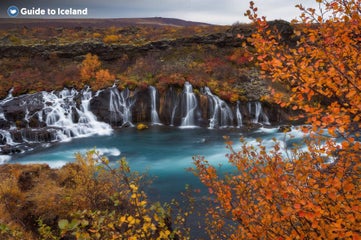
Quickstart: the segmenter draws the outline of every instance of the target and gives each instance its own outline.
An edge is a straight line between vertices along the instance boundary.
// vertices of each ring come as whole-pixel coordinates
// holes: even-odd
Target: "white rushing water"
[[[212,93],[208,87],[205,87],[204,90],[209,99],[210,116],[209,123],[209,128],[234,126],[233,125],[233,121],[234,117],[231,109],[227,104],[226,102],[222,100],[217,96],[212,94]]]
[[[159,125],[161,124],[157,110],[157,91],[155,87],[151,86],[149,86],[150,95],[151,99],[151,123],[154,125]]]
[[[198,104],[197,99],[194,93],[193,94],[193,89],[192,85],[188,82],[187,81],[184,85],[184,89],[182,95],[181,109],[182,113],[182,118],[181,127],[196,127],[195,116],[196,118],[196,111]]]
[[[175,118],[177,111],[180,101],[180,97],[177,95],[176,94],[172,100],[173,100],[173,106],[171,116],[171,121],[170,125],[173,126],[174,126],[175,122],[174,124]]]
[[[15,143],[12,138],[10,133],[8,131],[0,129],[0,139],[3,139],[6,144],[9,145],[15,145]]]
[[[41,114],[45,116],[45,121],[47,126],[57,128],[57,140],[64,141],[68,141],[75,137],[87,137],[95,134],[100,135],[109,135],[113,132],[111,126],[105,123],[97,121],[96,117],[89,109],[89,103],[92,97],[92,93],[89,88],[82,90],[81,94],[75,90],[64,89],[57,94],[54,92],[43,92],[44,107]],[[81,103],[79,107],[77,106],[77,102],[75,98],[81,96]]]
[[[241,102],[237,101],[236,111],[237,123],[237,127],[242,127],[243,125],[242,115],[240,111],[240,103]]]
[[[263,112],[262,105],[260,102],[256,101],[257,102],[249,102],[248,105],[248,110],[250,115],[253,116],[252,122],[257,124],[258,123],[264,124],[266,125],[270,125],[270,123],[267,115]]]
[[[132,114],[131,110],[135,102],[135,100],[130,97],[130,92],[128,88],[124,89],[121,93],[117,88],[113,87],[110,92],[110,95],[109,110],[111,113],[111,117],[113,121],[117,122],[121,120],[123,126],[127,124],[128,124],[133,127],[132,118]]]
[[[8,94],[6,98],[2,100],[0,100],[0,120],[6,120],[6,119],[2,106],[7,102],[12,100],[13,98],[13,94],[12,96],[13,89],[11,89]],[[3,139],[6,144],[10,145],[14,145],[14,143],[12,139],[11,134],[6,130],[0,129],[0,139]],[[6,160],[1,160],[0,158],[0,163]],[[5,159],[4,157],[1,158]]]
[[[23,119],[7,122],[7,129],[0,129],[0,143],[5,150],[6,145],[20,147],[14,151],[27,151],[34,148],[33,144],[56,142],[66,142],[75,138],[88,137],[95,135],[111,135],[113,130],[110,124],[125,127],[134,126],[132,112],[139,112],[140,106],[136,105],[137,97],[146,95],[131,91],[127,88],[120,92],[116,86],[93,93],[89,87],[79,91],[72,89],[65,89],[61,91],[43,92],[35,94],[16,97],[14,103],[20,102],[19,111],[22,111]],[[208,98],[208,104],[204,106],[199,106],[198,97],[194,92],[191,83],[185,82],[182,92],[171,88],[165,97],[166,103],[161,116],[172,126],[178,126],[182,128],[198,128],[202,126],[207,126],[211,129],[233,127],[241,127],[243,122],[241,110],[246,108],[242,108],[239,102],[231,108],[229,104],[212,93],[208,86],[201,89],[201,99]],[[162,125],[158,111],[159,107],[160,97],[155,87],[151,86],[148,89],[149,98],[144,98],[150,101],[144,104],[144,99],[140,99],[141,107],[148,110],[146,119],[151,121],[151,125]],[[248,107],[249,114],[252,123],[269,124],[268,116],[263,112],[261,102],[249,102]],[[0,120],[7,121],[3,107],[9,108],[9,102],[15,99],[10,92],[6,98],[0,101]],[[97,113],[102,120],[110,122],[109,124],[98,120],[96,115],[91,111],[90,106],[93,99],[94,107],[106,103],[104,107],[100,107]],[[17,124],[18,120],[22,126],[19,130]],[[133,117],[139,121],[139,115]],[[36,123],[34,128],[30,129]],[[3,151],[9,152],[9,149]]]

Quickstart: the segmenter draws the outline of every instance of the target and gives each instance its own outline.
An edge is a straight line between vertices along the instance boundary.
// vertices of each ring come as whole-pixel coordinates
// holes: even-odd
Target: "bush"
[[[83,155],[77,154],[75,163],[70,163],[57,170],[51,169],[46,165],[28,165],[24,167],[17,165],[3,165],[0,187],[0,204],[2,236],[25,234],[31,233],[29,239],[34,239],[41,237],[48,239],[59,239],[65,236],[74,236],[78,239],[115,239],[169,239],[180,235],[179,231],[172,230],[169,209],[164,207],[159,203],[150,204],[143,189],[150,181],[143,175],[131,171],[124,159],[120,160],[118,169],[110,167],[108,159],[100,155],[94,150]]]

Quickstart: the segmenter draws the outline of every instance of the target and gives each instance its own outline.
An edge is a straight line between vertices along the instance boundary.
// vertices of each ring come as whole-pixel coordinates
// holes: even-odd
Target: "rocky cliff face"
[[[4,57],[13,58],[42,56],[40,57],[48,58],[52,53],[56,53],[59,58],[76,58],[84,55],[88,53],[92,53],[97,55],[103,60],[111,61],[120,58],[125,54],[132,55],[140,54],[152,51],[159,51],[171,48],[194,45],[200,44],[203,45],[213,45],[219,47],[241,47],[243,42],[253,33],[253,29],[250,27],[245,27],[241,25],[236,25],[231,27],[226,32],[213,33],[208,35],[187,37],[181,38],[160,40],[146,43],[141,45],[113,44],[106,44],[102,42],[93,41],[81,42],[77,42],[65,44],[49,44],[45,45],[41,44],[35,45],[17,45],[1,44],[1,42],[5,42],[4,39],[0,41],[0,57]],[[295,46],[297,40],[293,36],[293,28],[288,22],[279,20],[269,22],[270,28],[280,33],[282,37],[282,42],[290,46]],[[237,37],[239,34],[244,37],[241,39]]]
[[[224,101],[214,94],[206,86],[195,90],[187,82],[183,88],[169,84],[167,89],[158,90],[152,87],[137,89],[132,91],[125,89],[121,91],[114,87],[95,92],[90,89],[84,89],[80,91],[72,89],[65,89],[61,91],[43,92],[12,97],[11,95],[0,101],[0,154],[11,154],[34,148],[44,143],[63,141],[71,138],[87,136],[94,134],[111,134],[113,127],[131,127],[138,123],[159,124],[181,127],[197,126],[212,128],[235,127],[249,127],[263,125],[279,124],[287,120],[288,114],[273,104],[258,102],[260,96],[266,95],[266,88],[256,76],[250,74],[239,76],[237,81],[242,85],[247,101],[232,103]],[[65,45],[26,45],[20,46],[0,45],[0,57],[14,59],[40,57],[46,60],[50,55],[55,53],[60,59],[77,59],[90,52],[97,55],[103,60],[115,62],[125,54],[132,56],[143,55],[150,52],[159,52],[179,47],[199,45],[211,45],[220,48],[239,48],[244,40],[252,34],[252,29],[235,26],[226,31],[203,36],[197,36],[167,40],[161,40],[140,45],[105,44],[100,42],[77,42]],[[292,45],[291,35],[292,31],[287,23],[274,21],[270,26],[278,28],[281,32],[285,42]],[[243,34],[243,41],[235,36],[239,34]]]
[[[224,101],[214,94],[206,87],[194,91],[190,84],[186,83],[183,89],[171,86],[165,91],[160,93],[153,87],[131,91],[127,89],[121,91],[114,87],[108,88],[94,93],[89,89],[78,91],[70,89],[54,92],[43,92],[15,97],[9,96],[0,102],[0,146],[2,155],[15,153],[33,148],[43,143],[62,141],[70,138],[87,136],[95,134],[110,134],[113,128],[122,127],[132,127],[138,123],[159,124],[181,127],[195,126],[213,128],[236,127],[248,127],[264,125],[276,125],[288,120],[288,115],[277,106],[256,101],[231,103]]]

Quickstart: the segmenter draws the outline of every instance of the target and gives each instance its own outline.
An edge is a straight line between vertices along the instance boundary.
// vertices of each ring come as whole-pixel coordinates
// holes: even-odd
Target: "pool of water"
[[[55,168],[60,167],[68,162],[75,161],[74,153],[84,153],[89,150],[96,148],[98,151],[106,156],[114,163],[122,157],[126,158],[132,170],[148,173],[151,177],[155,177],[150,189],[149,194],[152,199],[166,201],[176,197],[180,192],[184,190],[186,184],[193,186],[195,188],[202,188],[202,186],[197,178],[190,172],[185,169],[192,167],[192,157],[199,155],[204,156],[210,163],[218,166],[222,171],[226,171],[229,167],[225,156],[228,152],[225,145],[223,136],[229,136],[234,143],[236,148],[239,144],[239,138],[243,135],[249,144],[256,144],[256,139],[261,138],[265,144],[271,147],[274,143],[272,139],[276,138],[286,142],[296,141],[298,134],[295,130],[293,135],[297,137],[291,140],[288,136],[285,141],[285,134],[278,132],[277,128],[262,128],[252,131],[247,131],[241,128],[217,129],[195,128],[184,129],[165,126],[154,126],[140,132],[134,128],[125,128],[115,131],[112,135],[106,136],[96,136],[74,139],[69,142],[58,143],[46,148],[14,157],[10,162],[15,163],[46,163]]]

